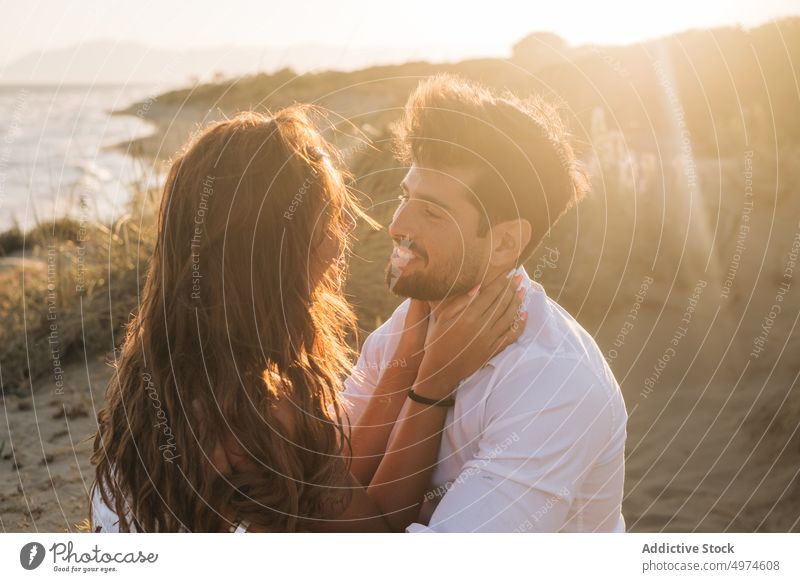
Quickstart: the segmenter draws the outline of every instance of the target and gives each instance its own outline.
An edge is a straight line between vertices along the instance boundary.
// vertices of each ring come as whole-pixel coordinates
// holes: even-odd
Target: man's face
[[[432,169],[412,165],[401,184],[400,204],[395,212],[389,231],[394,243],[394,249],[385,275],[391,292],[401,296],[430,301],[436,301],[466,293],[483,278],[488,265],[490,235],[478,236],[481,213],[473,203],[472,187],[476,177],[475,172],[465,168]]]

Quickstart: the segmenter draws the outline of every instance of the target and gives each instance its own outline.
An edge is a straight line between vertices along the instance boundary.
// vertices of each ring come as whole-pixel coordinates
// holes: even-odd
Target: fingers
[[[498,300],[495,307],[494,315],[502,317],[508,313],[514,314],[524,300],[526,290],[522,283],[522,275],[516,275],[512,281],[512,285],[506,289]]]
[[[515,302],[519,304],[522,298],[516,296],[523,277],[519,273],[510,279],[500,275],[484,286],[478,285],[470,293],[448,300],[437,312],[437,317],[446,320],[459,319],[465,316],[468,320],[483,321],[482,329],[491,329],[508,309],[511,304]],[[503,328],[508,327],[504,321]]]
[[[492,316],[494,320],[490,332],[499,335],[503,334],[508,330],[516,323],[518,323],[521,315],[526,291],[524,287],[520,287],[514,291],[505,293],[498,305],[498,311],[501,307],[503,311],[499,311]]]
[[[477,318],[483,318],[496,311],[494,307],[507,290],[516,289],[521,281],[522,275],[517,275],[512,281],[501,275],[488,283],[476,285],[471,291],[466,294],[447,300],[442,304],[437,312],[437,317],[450,318],[464,314],[473,315]]]
[[[527,291],[524,285],[518,285],[513,291],[509,290],[510,297],[507,298],[501,318],[510,324],[513,320],[521,314]]]
[[[504,329],[500,330],[498,336],[495,340],[493,347],[492,356],[502,351],[507,347],[517,341],[524,331],[527,324],[528,312],[526,311],[517,316],[515,314],[510,325]]]
[[[484,345],[490,349],[487,354],[489,359],[517,340],[524,330],[527,314],[521,313],[526,290],[521,284],[523,275],[517,275],[511,279],[501,277],[491,282],[485,290],[481,290],[479,295],[483,295],[480,302],[476,299],[468,305],[463,315],[469,314],[475,316],[477,322],[482,322],[481,331],[484,336]],[[474,311],[482,315],[477,315]]]
[[[450,318],[460,314],[462,312],[475,300],[479,293],[480,285],[475,285],[468,293],[455,297],[447,299],[441,303],[436,313],[437,317]]]
[[[515,342],[522,334],[527,326],[528,316],[528,311],[524,311],[515,318],[512,324],[504,337],[511,343]]]
[[[474,307],[483,318],[493,318],[503,312],[505,307],[513,298],[522,281],[522,275],[519,274],[508,280],[505,276],[499,276],[480,291],[478,298],[475,302]]]
[[[494,327],[515,302],[518,306],[524,296],[524,291],[520,285],[522,278],[520,274],[510,280],[506,280],[505,285],[501,291],[482,313],[481,318],[492,323],[490,327]]]
[[[505,334],[496,339],[490,358],[493,357],[504,350],[518,340],[522,333],[525,325],[523,321],[520,321],[507,330]]]

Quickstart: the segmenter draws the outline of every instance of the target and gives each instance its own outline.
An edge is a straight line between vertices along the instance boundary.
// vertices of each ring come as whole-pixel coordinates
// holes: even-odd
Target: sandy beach
[[[51,382],[40,382],[32,397],[24,398],[13,397],[5,399],[0,416],[1,451],[0,456],[0,523],[4,531],[24,531],[47,532],[77,531],[88,515],[87,495],[93,478],[93,472],[89,459],[91,452],[90,436],[96,428],[95,409],[100,405],[112,369],[101,358],[80,364],[76,363],[65,367],[63,394],[58,394]]]

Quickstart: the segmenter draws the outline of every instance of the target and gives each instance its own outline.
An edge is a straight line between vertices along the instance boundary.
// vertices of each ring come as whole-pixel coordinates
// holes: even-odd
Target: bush
[[[25,235],[26,254],[22,267],[0,271],[0,374],[5,393],[23,393],[31,391],[33,381],[49,375],[53,390],[57,392],[62,386],[61,370],[66,362],[82,354],[87,355],[112,351],[124,336],[124,327],[138,303],[138,294],[146,272],[146,264],[152,249],[153,233],[139,230],[138,221],[123,218],[110,227],[100,224],[80,225],[72,219],[59,220],[54,225],[39,225]]]

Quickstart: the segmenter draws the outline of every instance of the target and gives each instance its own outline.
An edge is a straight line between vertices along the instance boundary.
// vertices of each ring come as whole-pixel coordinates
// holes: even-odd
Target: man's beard
[[[453,297],[465,294],[473,288],[479,281],[481,277],[481,259],[480,252],[476,248],[464,253],[464,260],[455,260],[448,262],[444,267],[404,274],[402,267],[397,267],[390,261],[386,268],[385,279],[390,291],[396,295],[426,301],[439,301],[449,297]]]

